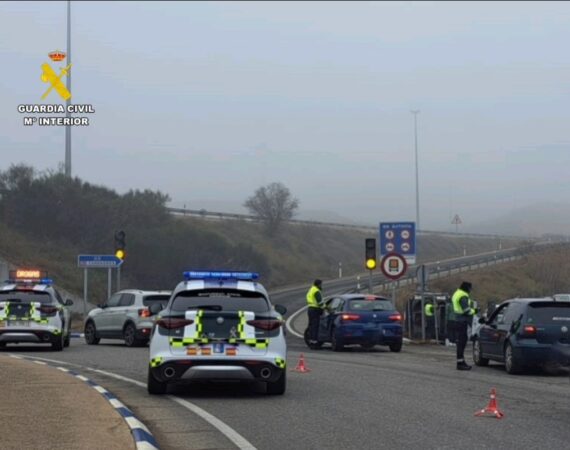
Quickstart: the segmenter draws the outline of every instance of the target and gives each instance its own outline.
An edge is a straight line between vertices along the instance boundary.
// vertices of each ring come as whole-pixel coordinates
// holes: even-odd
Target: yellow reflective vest
[[[306,298],[308,307],[318,308],[322,308],[321,307],[317,298],[317,293],[321,292],[319,288],[313,285],[309,290],[307,293]]]
[[[427,303],[424,308],[425,314],[428,317],[432,317],[434,314],[434,305],[431,303]]]
[[[473,307],[473,303],[468,293],[461,289],[457,289],[452,297],[452,301],[453,311],[456,317],[456,321],[469,318],[469,321],[475,313],[475,309]],[[461,305],[461,300],[466,297],[467,301],[466,307]]]

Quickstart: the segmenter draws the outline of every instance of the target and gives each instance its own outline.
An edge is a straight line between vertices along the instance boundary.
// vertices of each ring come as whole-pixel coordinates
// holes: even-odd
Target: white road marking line
[[[32,361],[35,363],[41,365],[48,365],[44,362],[40,361]]]
[[[209,413],[193,403],[171,395],[167,395],[166,397],[194,413],[218,430],[235,445],[241,450],[258,450],[254,446],[236,431],[228,425],[213,415]],[[133,384],[146,389],[146,383],[145,383],[110,372],[92,368],[73,363],[69,363],[62,361],[44,358],[34,357],[30,357],[40,360],[79,367],[90,371]]]
[[[89,379],[81,375],[76,375],[76,379],[77,378],[85,382],[89,381],[87,380]]]
[[[305,311],[308,307],[309,306],[304,306],[289,317],[286,322],[286,327],[289,332],[295,336],[301,338],[303,340],[304,336],[293,329],[291,324],[292,322],[296,317],[296,316]]]
[[[173,396],[167,396],[172,400],[182,406],[196,414],[216,428],[241,450],[257,450],[253,445],[225,423],[196,405],[180,398]]]

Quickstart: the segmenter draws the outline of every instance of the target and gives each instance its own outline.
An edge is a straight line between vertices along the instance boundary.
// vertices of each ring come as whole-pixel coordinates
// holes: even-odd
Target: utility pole
[[[421,230],[420,223],[420,217],[419,194],[419,180],[418,157],[418,148],[417,125],[417,115],[421,112],[418,110],[412,110],[411,112],[414,117],[414,127],[415,149],[415,166],[416,200],[416,230]]]
[[[65,177],[71,177],[71,125],[66,125],[65,134]],[[67,52],[68,64],[71,64],[71,27],[70,8],[71,1],[68,0],[67,5]],[[68,91],[71,92],[71,69],[66,76],[66,86]],[[71,103],[70,98],[66,100],[66,116],[69,120],[70,116],[69,107]]]

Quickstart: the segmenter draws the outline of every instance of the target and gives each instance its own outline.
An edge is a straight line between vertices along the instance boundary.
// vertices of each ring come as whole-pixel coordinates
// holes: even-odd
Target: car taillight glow
[[[273,319],[265,319],[261,320],[251,320],[247,321],[247,324],[256,328],[268,331],[277,329],[278,328],[282,325],[282,321],[281,320]]]
[[[188,325],[191,325],[195,321],[182,318],[164,318],[157,321],[157,325],[160,327],[165,328],[170,330],[182,328]]]
[[[341,318],[343,322],[344,321],[353,321],[358,320],[362,317],[358,314],[342,314]]]
[[[399,314],[393,314],[389,316],[389,320],[396,322],[401,322],[402,318],[401,314],[397,313]]]
[[[40,308],[40,312],[43,314],[54,314],[57,312],[57,308],[53,306],[41,306]]]
[[[151,317],[151,313],[149,309],[147,308],[142,308],[144,309],[139,309],[138,312],[139,316],[145,318]]]
[[[525,325],[523,329],[523,334],[528,335],[535,335],[537,330],[536,331],[536,327],[532,325]]]

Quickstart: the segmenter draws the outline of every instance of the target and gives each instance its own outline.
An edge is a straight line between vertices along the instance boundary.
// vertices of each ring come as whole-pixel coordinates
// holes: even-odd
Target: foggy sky
[[[328,210],[360,222],[415,219],[415,199],[412,109],[418,109],[422,228],[448,229],[451,215],[459,213],[466,224],[478,223],[523,206],[542,201],[566,202],[570,195],[568,169],[570,162],[570,4],[566,2],[329,2],[139,2],[72,2],[72,102],[92,104],[96,111],[88,128],[73,128],[73,174],[93,183],[103,184],[123,192],[131,188],[153,188],[169,193],[175,206],[237,209],[257,186],[274,181],[283,181],[300,200],[302,210]],[[47,52],[66,49],[66,2],[0,2],[0,170],[15,162],[27,162],[41,169],[56,167],[64,158],[64,128],[24,127],[16,106],[25,103],[39,103],[46,86],[39,80],[41,63],[48,62]],[[42,103],[58,103],[54,94]]]

